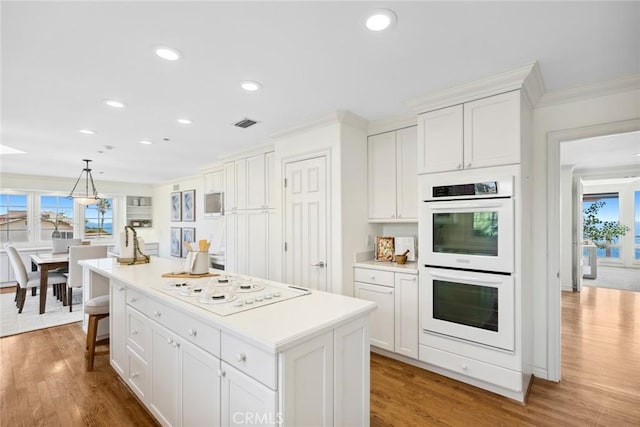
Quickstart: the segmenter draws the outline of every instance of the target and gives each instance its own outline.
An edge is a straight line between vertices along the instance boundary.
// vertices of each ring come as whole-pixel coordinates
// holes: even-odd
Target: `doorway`
[[[330,289],[328,269],[328,243],[327,160],[326,156],[319,156],[285,163],[284,222],[285,251],[284,256],[284,282],[311,289],[326,291]]]

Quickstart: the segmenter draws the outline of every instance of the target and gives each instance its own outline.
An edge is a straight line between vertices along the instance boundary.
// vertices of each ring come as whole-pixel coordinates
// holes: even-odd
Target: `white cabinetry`
[[[225,208],[225,212],[246,208],[246,159],[241,159],[233,162],[226,163],[224,166],[225,196],[224,202]]]
[[[370,341],[373,346],[416,359],[418,358],[418,337],[419,331],[418,308],[418,276],[414,274],[400,273],[382,270],[359,268],[354,268],[355,285],[355,297],[375,302],[379,307],[371,314],[370,327]]]
[[[418,213],[417,166],[416,158],[417,150],[417,139],[416,126],[368,137],[368,183],[369,205],[369,219],[373,221],[417,221]]]
[[[224,182],[225,170],[220,170],[207,173],[204,176],[204,185],[205,193],[218,192],[225,192]]]
[[[225,257],[226,261],[225,270],[228,271],[242,274],[246,274],[248,269],[248,261],[247,257],[248,249],[248,216],[247,211],[232,211],[225,214],[226,238],[226,248]]]
[[[220,368],[221,383],[221,425],[225,426],[238,425],[277,425],[277,404],[276,392],[259,383],[223,361]]]
[[[126,215],[127,225],[135,227],[152,227],[152,197],[146,196],[126,196]]]
[[[126,343],[127,337],[126,316],[126,295],[127,287],[123,284],[116,281],[111,281],[110,286],[110,314],[109,318],[110,326],[110,353],[111,365],[121,377],[126,378],[127,376],[125,369],[127,365],[127,358]]]
[[[428,173],[520,163],[521,137],[521,106],[520,89],[429,112],[418,115],[418,173]]]

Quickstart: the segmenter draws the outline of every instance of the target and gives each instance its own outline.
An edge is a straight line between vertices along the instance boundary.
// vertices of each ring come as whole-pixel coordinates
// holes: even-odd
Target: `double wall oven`
[[[426,334],[442,335],[506,350],[514,350],[514,245],[514,176],[484,176],[475,172],[455,172],[449,173],[424,175],[420,176],[420,247],[421,258],[420,285],[420,309],[421,327]],[[425,334],[421,334],[421,339],[428,340]]]

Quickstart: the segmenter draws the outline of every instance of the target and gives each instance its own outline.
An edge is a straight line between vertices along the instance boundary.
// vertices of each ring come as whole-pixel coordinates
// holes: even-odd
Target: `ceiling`
[[[549,92],[610,79],[640,71],[639,2],[631,2],[319,2],[5,2],[1,4],[2,144],[28,153],[0,155],[2,172],[71,177],[79,175],[84,157],[92,160],[96,180],[158,183],[200,173],[202,168],[216,163],[219,155],[270,142],[269,134],[339,109],[349,110],[370,121],[411,112],[405,101],[455,84],[506,71],[537,60]],[[390,7],[397,15],[397,24],[386,32],[374,33],[363,28],[363,17],[375,7]],[[154,49],[158,44],[175,48],[184,55],[180,61],[169,62],[156,57]],[[249,94],[238,87],[242,80],[256,80],[263,84],[263,90]],[[125,100],[127,108],[116,110],[100,102],[107,97]],[[231,126],[245,116],[260,122],[247,130]],[[177,117],[189,117],[192,125],[178,125]],[[96,135],[79,134],[78,129],[95,129]],[[140,145],[142,138],[154,144]]]
[[[560,145],[561,151],[561,165],[574,165],[576,169],[611,169],[613,168],[624,169],[636,167],[640,176],[640,132],[625,133],[564,142]]]

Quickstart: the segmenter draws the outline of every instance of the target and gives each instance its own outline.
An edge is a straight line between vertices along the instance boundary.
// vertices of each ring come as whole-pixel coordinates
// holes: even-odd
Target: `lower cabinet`
[[[276,392],[258,382],[223,361],[220,368],[221,384],[220,398],[221,402],[221,422],[222,426],[239,425],[277,425],[279,422],[278,418]]]
[[[122,378],[127,378],[127,352],[126,348],[127,332],[126,317],[127,319],[126,306],[126,295],[127,287],[123,284],[116,282],[111,282],[110,287],[110,314],[109,319],[110,325],[110,331],[116,331],[110,335],[110,353],[111,365]]]
[[[356,281],[354,285],[354,297],[376,302],[379,307],[371,314],[370,329],[370,339],[371,345],[412,358],[418,359],[418,344],[419,330],[418,307],[418,275],[363,268],[355,268],[354,275]]]

